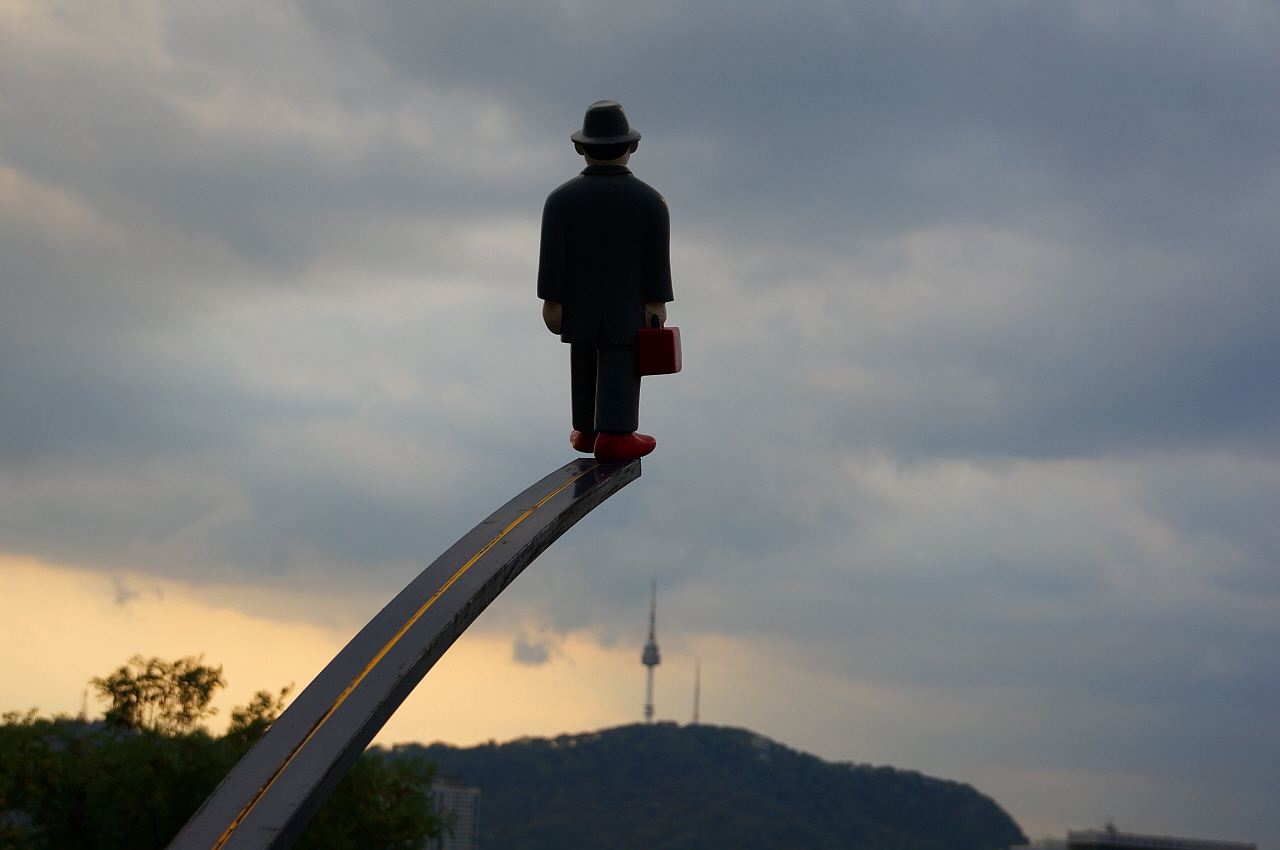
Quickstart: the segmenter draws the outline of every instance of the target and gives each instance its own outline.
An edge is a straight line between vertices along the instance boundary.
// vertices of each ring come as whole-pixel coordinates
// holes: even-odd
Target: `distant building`
[[[1109,824],[1102,830],[1067,831],[1067,850],[1131,850],[1135,848],[1158,848],[1162,850],[1257,850],[1256,844],[1148,835],[1121,832]]]
[[[1100,830],[1067,831],[1067,840],[1045,839],[1025,845],[1016,845],[1009,850],[1257,850],[1256,844],[1150,835],[1122,832],[1109,824]]]
[[[478,846],[478,824],[480,788],[466,784],[464,777],[453,775],[440,775],[432,787],[432,799],[435,810],[446,818],[446,823],[451,819],[453,831],[451,835],[446,831],[442,839],[428,843],[426,850],[475,850]]]

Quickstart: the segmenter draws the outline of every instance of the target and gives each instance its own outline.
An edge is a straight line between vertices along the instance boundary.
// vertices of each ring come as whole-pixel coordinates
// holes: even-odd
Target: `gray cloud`
[[[513,659],[516,663],[528,666],[540,666],[550,661],[552,646],[547,640],[532,641],[523,633],[513,642]]]

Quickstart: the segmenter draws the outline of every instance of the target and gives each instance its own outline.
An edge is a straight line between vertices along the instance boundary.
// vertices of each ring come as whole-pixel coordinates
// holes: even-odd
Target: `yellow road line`
[[[407,621],[344,690],[310,731],[241,811],[210,850],[220,850],[277,779],[325,723],[385,656],[438,599],[483,556],[504,537],[540,507],[597,466],[593,466],[575,476],[520,515],[472,557]]]

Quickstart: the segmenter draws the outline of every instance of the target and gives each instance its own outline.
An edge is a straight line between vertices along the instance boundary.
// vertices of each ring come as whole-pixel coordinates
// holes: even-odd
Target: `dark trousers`
[[[630,433],[637,430],[641,383],[636,345],[592,344],[572,343],[570,347],[571,373],[572,421],[574,430]]]

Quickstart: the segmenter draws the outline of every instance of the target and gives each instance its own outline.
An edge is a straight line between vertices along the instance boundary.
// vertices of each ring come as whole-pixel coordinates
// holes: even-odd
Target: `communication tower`
[[[651,723],[653,718],[653,681],[654,667],[660,663],[660,655],[655,635],[656,599],[656,579],[654,579],[651,592],[651,605],[649,631],[649,635],[642,654],[642,662],[647,668],[647,679],[646,700],[644,708],[645,723]]]
[[[696,725],[700,722],[700,659],[695,659],[695,680],[693,702],[693,710],[692,723]]]

